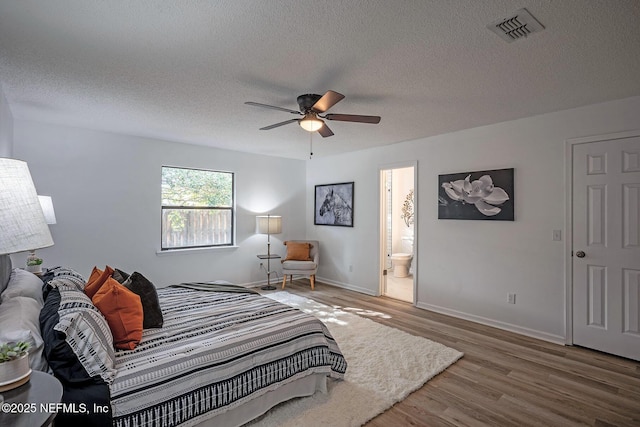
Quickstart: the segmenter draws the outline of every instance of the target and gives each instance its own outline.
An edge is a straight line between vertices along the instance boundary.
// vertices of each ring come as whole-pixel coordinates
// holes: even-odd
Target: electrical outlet
[[[555,241],[561,241],[562,239],[562,231],[560,230],[553,230],[552,240]]]
[[[511,304],[515,304],[516,302],[516,294],[514,293],[509,293],[508,296],[508,303]]]

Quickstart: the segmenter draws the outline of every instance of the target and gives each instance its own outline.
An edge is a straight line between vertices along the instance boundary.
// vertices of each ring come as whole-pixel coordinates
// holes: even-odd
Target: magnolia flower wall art
[[[514,169],[505,169],[458,173],[443,175],[439,175],[438,184],[439,188],[438,219],[487,220],[497,220],[514,221]]]

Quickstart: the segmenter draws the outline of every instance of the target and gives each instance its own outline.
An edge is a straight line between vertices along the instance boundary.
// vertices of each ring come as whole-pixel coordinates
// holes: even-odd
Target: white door
[[[573,277],[573,340],[574,344],[640,361],[640,136],[573,145],[573,234],[573,255],[572,259]]]

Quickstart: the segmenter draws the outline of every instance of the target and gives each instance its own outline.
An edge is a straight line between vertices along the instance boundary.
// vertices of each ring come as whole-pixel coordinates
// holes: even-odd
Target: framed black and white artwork
[[[354,182],[333,184],[319,185],[315,185],[314,225],[323,225],[353,227],[354,189]]]
[[[439,175],[438,184],[438,219],[483,220],[493,220],[514,221],[514,168],[468,172]]]

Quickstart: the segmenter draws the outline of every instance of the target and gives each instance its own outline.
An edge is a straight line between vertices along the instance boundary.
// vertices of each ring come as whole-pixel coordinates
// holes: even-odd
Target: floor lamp
[[[276,288],[270,284],[270,276],[272,272],[270,269],[270,259],[279,259],[280,255],[272,255],[270,249],[270,235],[275,234],[280,234],[282,231],[282,220],[281,216],[265,215],[256,216],[256,233],[261,234],[267,234],[267,255],[259,255],[258,258],[267,260],[267,285],[262,287],[263,290],[275,290]]]

